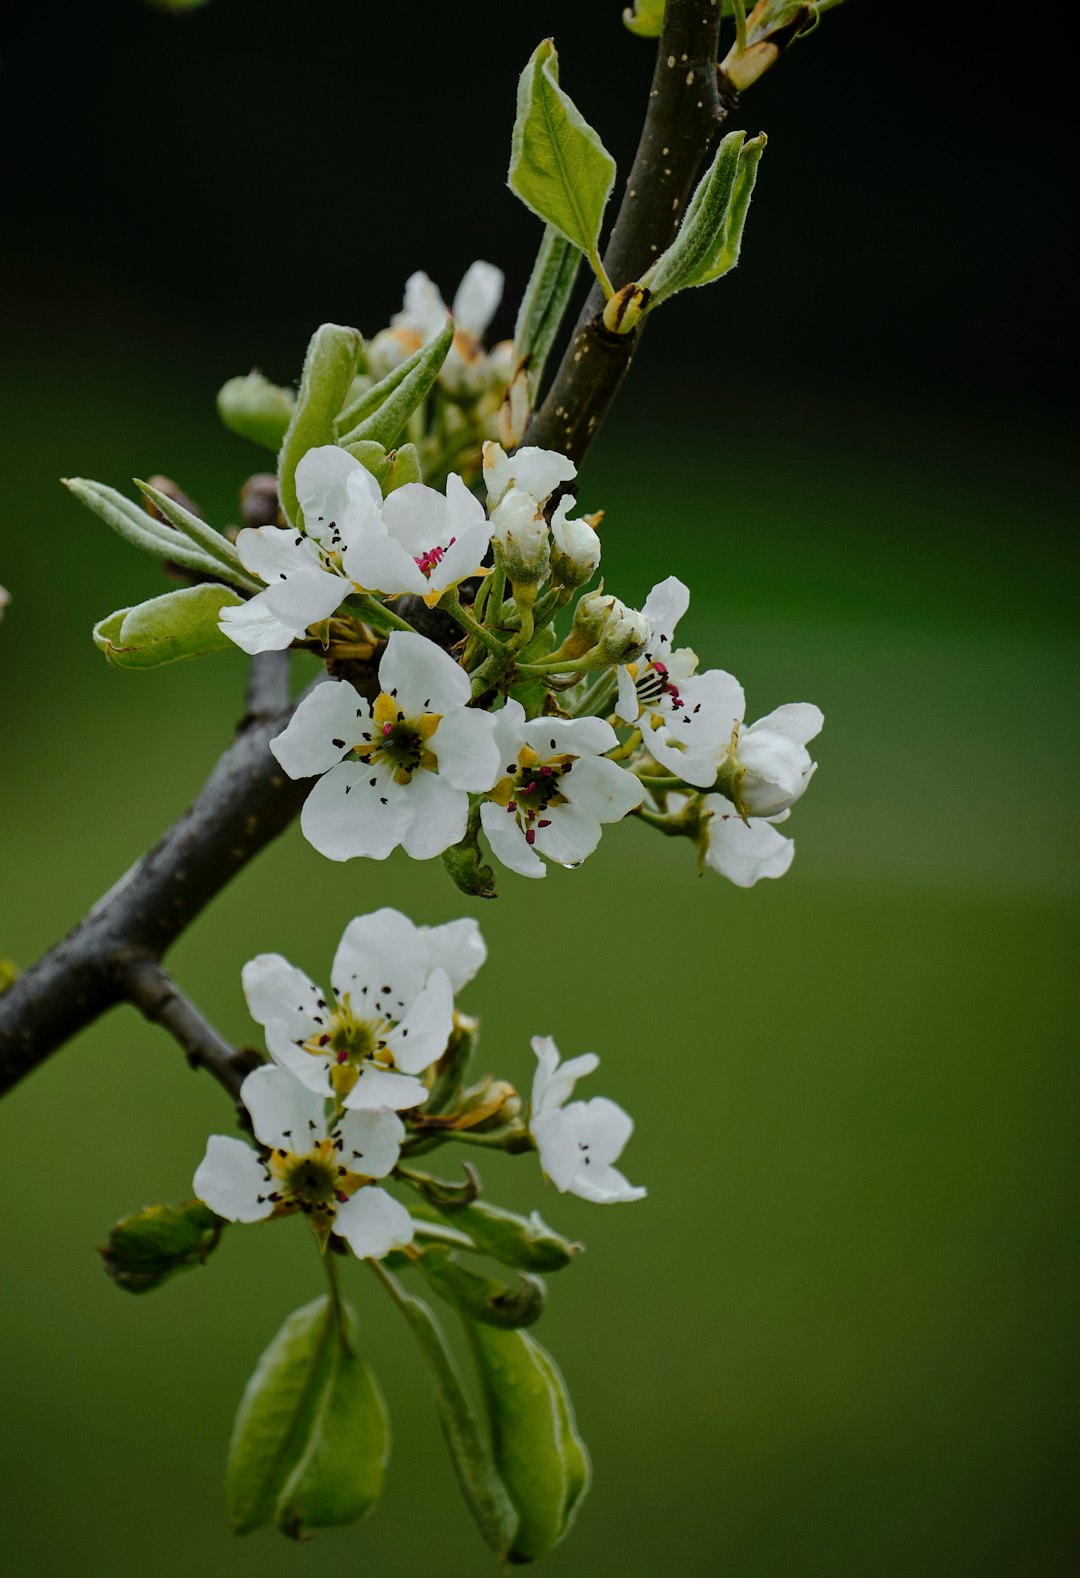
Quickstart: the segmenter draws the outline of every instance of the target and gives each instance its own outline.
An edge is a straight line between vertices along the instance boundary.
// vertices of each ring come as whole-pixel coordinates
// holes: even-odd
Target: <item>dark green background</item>
[[[582,480],[582,503],[603,508],[607,583],[632,602],[671,572],[695,589],[684,637],[746,683],[752,716],[786,700],[815,699],[826,711],[818,778],[790,822],[799,850],[789,877],[744,893],[695,872],[691,850],[631,825],[611,830],[587,867],[533,884],[505,876],[498,905],[477,909],[492,955],[463,1005],[484,1017],[483,1064],[525,1083],[536,1031],[604,1058],[594,1084],[636,1115],[626,1171],[651,1189],[644,1204],[605,1210],[555,1196],[528,1158],[484,1167],[492,1192],[587,1241],[588,1254],[557,1278],[539,1333],[565,1369],[596,1464],[595,1488],[551,1574],[905,1577],[1055,1578],[1075,1571],[1075,989],[1075,602],[1065,415],[1055,402],[1057,323],[1040,342],[1027,289],[991,247],[992,215],[964,249],[964,184],[935,194],[939,286],[883,244],[850,263],[856,220],[819,301],[820,245],[785,269],[780,248],[816,239],[796,153],[776,138],[777,196],[761,186],[740,276],[662,321]],[[188,803],[238,715],[245,672],[238,652],[143,676],[109,671],[87,639],[94,618],[161,589],[158,573],[62,496],[56,476],[171,472],[224,524],[257,453],[215,426],[215,384],[259,354],[281,378],[296,371],[309,325],[330,313],[373,329],[393,308],[403,273],[430,258],[448,285],[475,250],[527,270],[515,215],[503,239],[429,179],[403,218],[375,202],[356,115],[355,210],[346,221],[323,205],[286,248],[298,280],[277,314],[264,281],[243,295],[233,246],[216,245],[221,191],[204,124],[218,126],[243,204],[277,203],[273,172],[241,157],[246,131],[216,94],[260,8],[223,0],[180,30],[132,7],[104,6],[100,33],[72,6],[55,42],[66,89],[55,115],[54,198],[96,145],[110,152],[78,184],[79,225],[43,200],[11,256],[1,580],[15,595],[1,628],[0,953],[29,964]],[[489,1564],[461,1508],[407,1334],[361,1266],[349,1278],[395,1418],[389,1493],[371,1523],[296,1547],[271,1534],[231,1539],[219,1486],[231,1415],[248,1370],[284,1315],[319,1290],[319,1269],[299,1224],[233,1230],[213,1264],[139,1300],[109,1285],[92,1250],[118,1214],[185,1194],[208,1132],[228,1127],[228,1104],[163,1035],[123,1009],[59,1054],[0,1106],[3,1165],[0,1453],[5,1558],[16,1573],[292,1575],[312,1571],[472,1578]],[[228,890],[174,952],[174,971],[229,1037],[250,1037],[238,972],[254,951],[277,947],[318,976],[348,916],[389,901],[428,923],[469,910],[435,863],[331,866],[292,830]],[[907,168],[873,88],[897,68],[884,9],[853,3],[784,67],[796,105],[813,76],[838,120],[865,108],[873,124],[822,215],[887,210],[872,172]],[[154,58],[215,85],[195,115],[152,96],[162,175],[208,205],[182,217],[197,246],[150,246],[147,139],[130,147],[122,129]],[[509,72],[542,30],[570,46],[573,7],[550,6],[475,51],[500,91],[469,90],[409,56],[430,103],[454,89],[502,153]],[[75,56],[105,38],[86,68],[128,74],[132,96],[80,94]],[[16,186],[50,190],[33,139],[16,162]],[[345,303],[346,241],[374,238]],[[266,25],[283,72],[289,34],[273,6]],[[967,149],[975,192],[992,184],[974,139]],[[597,88],[589,113],[637,115]],[[784,121],[779,71],[760,119]],[[775,292],[796,277],[804,296],[780,313]],[[330,5],[293,40],[301,61]],[[126,168],[139,226],[118,206]],[[292,147],[318,130],[292,115]],[[419,234],[421,196],[439,234]],[[184,138],[199,157],[180,175]]]

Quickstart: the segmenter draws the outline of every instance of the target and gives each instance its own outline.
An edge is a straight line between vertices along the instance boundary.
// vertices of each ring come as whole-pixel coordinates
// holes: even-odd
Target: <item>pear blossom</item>
[[[499,762],[503,774],[481,806],[481,823],[495,856],[512,870],[529,877],[543,877],[547,872],[539,854],[566,866],[576,866],[597,847],[604,824],[620,820],[643,802],[644,790],[634,775],[603,755],[618,744],[614,729],[600,718],[560,719],[545,716],[528,722],[521,704],[511,698],[494,717]]]
[[[429,1092],[419,1077],[444,1053],[452,1030],[454,994],[473,979],[486,957],[486,947],[475,920],[463,919],[435,927],[419,927],[393,908],[354,918],[345,929],[332,964],[330,1000],[306,974],[279,954],[261,954],[243,966],[243,988],[252,1017],[265,1028],[266,1045],[274,1061],[322,1097],[333,1094],[348,1107],[407,1109],[422,1104]]]
[[[803,795],[817,766],[806,749],[807,743],[816,737],[825,723],[821,710],[811,703],[785,704],[743,730],[740,708],[730,741],[719,762],[717,786],[743,816],[773,818],[793,805]]]
[[[319,777],[301,812],[301,828],[311,844],[330,859],[344,860],[357,856],[383,860],[400,844],[413,859],[431,859],[464,837],[469,809],[469,792],[483,792],[494,786],[501,758],[495,742],[495,717],[470,707],[470,679],[445,651],[417,632],[391,632],[379,669],[380,693],[372,705],[347,681],[326,680],[299,704],[283,733],[270,742],[271,751],[290,778]]]
[[[620,720],[640,726],[646,750],[661,765],[696,787],[711,787],[716,781],[718,756],[745,712],[745,696],[736,678],[719,669],[697,674],[697,655],[689,648],[673,649],[674,632],[689,605],[689,589],[673,575],[652,588],[642,611],[650,629],[640,658],[619,668],[616,712]]]
[[[378,1259],[412,1241],[413,1223],[407,1210],[376,1184],[396,1167],[405,1130],[397,1114],[385,1108],[348,1112],[328,1121],[325,1100],[280,1066],[263,1066],[246,1076],[239,1095],[250,1115],[255,1136],[269,1152],[264,1159],[242,1140],[220,1135],[211,1136],[192,1185],[198,1198],[228,1221],[248,1223],[302,1212],[324,1251],[331,1232],[345,1239],[358,1257]]]
[[[352,455],[332,444],[310,449],[296,468],[296,488],[304,519],[303,527],[295,530],[269,526],[246,528],[237,535],[236,547],[244,567],[268,584],[265,590],[243,604],[222,608],[219,625],[223,633],[248,653],[283,649],[313,626],[331,617],[348,595],[360,589],[347,564],[351,549],[370,532],[384,536],[387,530],[381,521],[382,496],[376,480]]]
[[[564,585],[573,587],[586,584],[593,576],[599,566],[601,555],[600,539],[592,524],[584,518],[569,520],[569,512],[577,505],[574,495],[564,495],[551,518],[552,547],[551,560],[553,576]]]
[[[491,534],[513,583],[529,584],[542,580],[547,571],[549,559],[549,529],[541,504],[531,493],[512,487],[491,513]]]
[[[489,508],[496,509],[512,488],[530,494],[542,510],[559,486],[576,477],[576,465],[560,452],[529,446],[518,449],[508,457],[500,444],[488,440],[483,446],[483,473],[488,495]]]
[[[462,278],[449,311],[455,325],[455,337],[439,375],[440,382],[455,399],[482,391],[488,371],[482,340],[503,296],[504,274],[498,267],[479,259],[471,265]],[[442,332],[449,312],[439,290],[426,273],[417,270],[406,282],[403,308],[391,318],[391,326],[373,337],[367,349],[368,364],[376,377],[383,377]]]
[[[703,819],[703,863],[739,887],[750,888],[763,878],[779,878],[785,874],[794,860],[795,841],[779,833],[776,828],[790,817],[789,809],[770,817],[749,817],[744,821],[724,797],[714,794],[702,797],[701,806],[708,819]],[[670,793],[666,799],[666,809],[675,814],[687,803],[687,797]]]
[[[561,1192],[569,1192],[596,1203],[630,1202],[645,1197],[647,1190],[633,1186],[615,1166],[633,1130],[633,1121],[623,1108],[603,1096],[586,1101],[570,1101],[577,1080],[590,1074],[599,1066],[599,1058],[591,1052],[561,1063],[558,1049],[552,1037],[537,1037],[531,1043],[538,1061],[532,1089],[529,1131],[538,1149],[542,1169]]]
[[[421,483],[409,483],[391,492],[382,507],[382,531],[370,531],[351,544],[348,556],[348,573],[364,588],[390,596],[405,593],[419,595],[432,607],[446,591],[478,571],[487,552],[492,529],[482,506],[455,472],[447,477],[445,495]]]

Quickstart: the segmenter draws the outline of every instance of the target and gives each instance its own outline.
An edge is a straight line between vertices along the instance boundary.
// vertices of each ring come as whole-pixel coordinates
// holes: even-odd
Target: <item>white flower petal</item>
[[[748,735],[760,730],[778,734],[799,745],[804,746],[819,734],[824,724],[824,714],[815,704],[798,703],[783,705],[754,723],[744,732]]]
[[[689,589],[676,577],[672,576],[653,587],[646,600],[642,610],[651,627],[651,635],[648,648],[650,655],[656,655],[659,648],[667,649],[671,646],[677,625],[688,610],[690,598]]]
[[[326,1132],[324,1097],[305,1086],[286,1069],[275,1065],[265,1065],[248,1074],[240,1088],[240,1099],[249,1112],[256,1137],[265,1145],[304,1155]]]
[[[448,315],[446,306],[438,289],[424,271],[415,271],[406,281],[403,310],[392,317],[390,326],[416,329],[424,342],[436,337],[441,331]]]
[[[450,472],[446,484],[446,524],[450,535],[461,537],[465,532],[488,525],[483,506],[457,472]]]
[[[429,971],[426,944],[422,931],[405,915],[393,908],[385,907],[373,913],[355,918],[347,925],[336,951],[331,974],[331,985],[338,998],[348,994],[354,1012],[359,1014],[377,1002],[386,1003],[397,1019],[422,989]]]
[[[620,666],[617,671],[617,694],[615,710],[617,716],[628,724],[636,723],[641,714],[641,708],[634,679],[626,666]]]
[[[370,497],[372,486],[375,491],[375,503],[379,498],[377,486],[360,462],[336,445],[322,445],[307,451],[296,467],[295,486],[307,530],[312,536],[329,537],[334,527],[341,528],[354,497],[352,489],[358,482],[363,495]]]
[[[645,791],[635,775],[617,763],[601,757],[583,757],[578,760],[560,782],[561,791],[576,809],[586,811],[603,824],[620,820],[643,802]]]
[[[460,283],[453,302],[452,312],[455,322],[477,338],[481,338],[488,327],[501,301],[504,284],[504,275],[501,269],[485,261],[477,260],[467,270]]]
[[[360,740],[370,715],[367,703],[351,685],[343,681],[328,679],[319,684],[297,707],[283,732],[270,741],[270,751],[291,778],[300,779],[328,771]]]
[[[284,622],[294,621],[297,636],[301,634],[310,626],[329,618],[352,591],[351,583],[343,577],[317,568],[305,569],[270,584],[262,595],[270,611]]]
[[[266,651],[286,650],[298,633],[292,623],[284,623],[272,612],[266,600],[267,595],[264,591],[243,604],[223,606],[219,615],[219,629],[242,650],[252,655]]]
[[[220,1216],[232,1222],[252,1222],[264,1219],[272,1213],[274,1204],[265,1198],[265,1192],[273,1186],[266,1183],[265,1170],[258,1156],[249,1146],[234,1138],[216,1135],[208,1139],[206,1153],[194,1176],[193,1187],[196,1196]]]
[[[468,793],[463,789],[454,787],[448,779],[428,771],[421,770],[414,774],[406,790],[410,821],[401,838],[402,847],[411,858],[418,860],[432,859],[465,837],[469,810]]]
[[[549,806],[540,820],[536,823],[534,848],[558,864],[569,867],[579,865],[599,844],[602,834],[601,824],[596,815],[590,810],[572,803]]]
[[[397,1164],[406,1129],[395,1111],[385,1108],[346,1111],[336,1129],[342,1140],[341,1162],[352,1171],[369,1177],[380,1178],[387,1176]]]
[[[562,1063],[553,1037],[532,1037],[531,1044],[538,1061],[531,1094],[532,1111],[534,1115],[545,1109],[563,1106],[570,1098],[577,1081],[595,1071],[599,1064],[599,1057],[594,1053],[586,1053]]]
[[[522,875],[537,878],[547,875],[544,864],[529,846],[515,816],[490,801],[482,803],[480,812],[481,822],[493,853],[504,865]]]
[[[424,1102],[428,1095],[427,1087],[416,1077],[385,1071],[367,1063],[361,1068],[358,1082],[345,1099],[346,1109],[353,1110],[387,1108],[400,1111],[416,1107]]]
[[[386,1035],[386,1043],[393,1055],[396,1068],[406,1074],[420,1074],[439,1058],[445,1050],[453,1027],[453,988],[444,970],[436,969],[397,1026]]]
[[[443,494],[422,483],[408,483],[394,490],[386,500],[383,510],[383,519],[389,533],[411,555],[418,555],[436,546],[445,547],[449,535],[447,501]]]
[[[360,856],[378,860],[385,859],[402,840],[412,820],[401,786],[397,785],[388,769],[358,762],[342,762],[328,771],[314,786],[301,811],[301,830],[313,847],[330,859],[341,861]]]
[[[477,922],[469,918],[463,918],[438,926],[420,928],[426,939],[430,967],[444,969],[455,991],[459,991],[473,979],[487,958],[487,948]]]
[[[428,743],[439,764],[439,774],[453,787],[479,793],[490,789],[500,775],[501,765],[496,739],[496,725],[494,715],[471,708],[461,707],[444,715]]]
[[[468,674],[444,651],[421,634],[394,630],[389,637],[385,653],[380,663],[379,678],[383,691],[395,695],[407,717],[432,712],[443,714],[466,705],[471,698],[471,686]]]
[[[268,583],[276,582],[282,575],[289,576],[302,571],[319,570],[320,562],[317,544],[298,532],[273,526],[245,528],[236,537],[236,548],[244,567]]]
[[[537,753],[542,761],[556,754],[567,754],[575,756],[599,755],[614,748],[619,742],[614,730],[605,720],[596,717],[576,719],[539,718],[523,723],[521,730],[524,739]]]
[[[377,591],[389,596],[407,593],[422,595],[427,591],[427,581],[410,553],[398,542],[391,537],[365,535],[353,539],[343,553],[343,563],[350,578],[358,586],[369,591]]]
[[[587,1146],[591,1159],[606,1165],[617,1161],[633,1132],[633,1120],[623,1108],[606,1097],[598,1096],[585,1101],[571,1103],[565,1110],[573,1123],[580,1143]]]
[[[324,1100],[332,1094],[329,1072],[332,1059],[329,1049],[318,1056],[296,1045],[297,1038],[289,1035],[287,1029],[279,1022],[271,1021],[265,1028],[266,1047],[276,1065],[285,1070],[308,1089]]]
[[[623,1173],[611,1165],[601,1164],[579,1167],[570,1186],[570,1191],[580,1198],[599,1204],[632,1202],[646,1197],[647,1191],[644,1187],[633,1187]]]
[[[765,819],[751,818],[748,827],[732,810],[728,802],[721,796],[708,796],[704,804],[715,813],[708,825],[709,843],[706,859],[709,866],[740,887],[749,888],[762,878],[777,878],[785,874],[794,859],[795,841],[782,835]]]
[[[256,1022],[264,1026],[275,1021],[281,1023],[291,1038],[305,1037],[318,1029],[324,1006],[320,989],[304,972],[277,953],[263,953],[244,964],[242,972],[242,986],[249,1010]]]
[[[517,756],[525,741],[523,730],[525,719],[524,708],[515,699],[508,699],[503,707],[493,715],[495,719],[495,738],[500,767],[500,771],[504,770],[511,775],[517,771]]]
[[[539,1113],[531,1122],[530,1131],[537,1146],[541,1167],[560,1193],[571,1189],[581,1158],[576,1131],[562,1109],[555,1108]]]
[[[718,753],[716,749],[708,746],[698,749],[697,745],[689,747],[676,743],[667,728],[662,726],[649,732],[646,741],[647,750],[659,764],[696,787],[709,788],[716,782]]]
[[[363,1259],[380,1259],[393,1250],[402,1248],[413,1240],[413,1222],[406,1208],[376,1185],[360,1189],[346,1204],[338,1206],[333,1230],[348,1242],[355,1255]]]
[[[491,530],[490,523],[485,519],[482,523],[463,532],[446,551],[439,563],[432,571],[429,580],[431,590],[444,590],[477,573],[481,566],[490,544]]]

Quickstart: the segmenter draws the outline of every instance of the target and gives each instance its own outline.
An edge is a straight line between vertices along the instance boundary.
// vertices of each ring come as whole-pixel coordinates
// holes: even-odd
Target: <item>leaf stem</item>
[[[322,1258],[327,1278],[331,1306],[343,1349],[351,1357],[355,1357],[349,1334],[342,1289],[339,1256],[328,1246]]]

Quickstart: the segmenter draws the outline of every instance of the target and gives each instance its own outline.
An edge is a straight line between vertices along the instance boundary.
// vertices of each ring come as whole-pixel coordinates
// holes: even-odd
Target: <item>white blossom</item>
[[[561,453],[532,446],[522,447],[508,457],[498,442],[488,441],[483,446],[483,473],[488,495],[489,508],[495,510],[512,488],[531,495],[542,510],[558,487],[576,476],[575,464]]]
[[[411,1242],[414,1226],[407,1210],[373,1182],[391,1173],[399,1158],[405,1128],[396,1114],[384,1108],[343,1113],[337,1120],[327,1120],[325,1100],[278,1066],[266,1066],[249,1073],[240,1090],[241,1099],[250,1114],[255,1136],[269,1151],[265,1160],[240,1139],[213,1135],[194,1178],[194,1193],[209,1207],[227,1220],[246,1223],[303,1212],[324,1249],[331,1232],[343,1237],[359,1257],[377,1259]]]
[[[549,550],[549,530],[542,506],[532,494],[521,489],[511,488],[492,511],[490,524],[492,540],[497,544],[512,581],[541,580],[547,569]]]
[[[503,774],[481,807],[481,821],[493,852],[505,865],[525,876],[543,877],[546,869],[538,854],[566,866],[576,866],[597,847],[604,824],[620,820],[641,803],[645,793],[635,776],[603,755],[619,743],[612,727],[601,718],[562,719],[543,717],[528,722],[521,704],[511,699],[495,716],[498,763]]]
[[[762,878],[780,878],[790,869],[795,853],[795,841],[779,833],[776,828],[790,817],[790,810],[785,810],[772,817],[750,817],[744,821],[722,795],[703,796],[702,809],[710,815],[704,823],[704,859],[707,866],[740,887],[749,888]],[[686,802],[686,797],[670,793],[666,803],[668,812],[677,812]]]
[[[689,605],[689,589],[674,576],[653,587],[642,610],[650,631],[639,659],[618,669],[617,716],[628,724],[637,724],[642,731],[645,747],[658,763],[694,786],[709,787],[716,781],[718,756],[730,741],[733,729],[743,716],[746,698],[736,678],[719,669],[697,674],[697,655],[689,648],[673,649],[674,632]]]
[[[570,1101],[577,1080],[593,1072],[599,1065],[599,1057],[589,1052],[562,1064],[555,1042],[549,1037],[534,1037],[531,1042],[538,1061],[532,1092],[529,1129],[537,1147],[544,1172],[561,1192],[569,1192],[596,1203],[626,1202],[644,1198],[646,1189],[633,1186],[615,1166],[633,1130],[632,1118],[619,1106],[605,1097],[595,1097],[587,1101]]]
[[[490,541],[491,529],[483,508],[456,472],[447,477],[445,495],[421,483],[406,484],[390,493],[381,510],[382,532],[369,531],[350,545],[347,561],[349,575],[363,588],[389,596],[406,593],[422,596],[430,606],[438,602],[444,592],[479,571]]]
[[[470,266],[460,283],[449,312],[439,290],[426,273],[418,270],[407,279],[403,309],[392,316],[390,327],[374,336],[367,348],[368,366],[380,379],[441,333],[449,316],[454,319],[455,337],[439,375],[440,382],[456,399],[480,393],[489,379],[489,366],[481,343],[502,298],[504,275],[498,267],[479,259]]]
[[[298,530],[270,526],[243,529],[235,542],[243,566],[266,583],[266,589],[245,603],[222,609],[219,624],[223,633],[248,653],[282,649],[334,614],[346,597],[361,588],[350,572],[348,557],[353,546],[370,534],[387,535],[381,519],[382,496],[374,477],[353,457],[335,445],[322,445],[307,452],[297,465],[295,482],[305,524]]]
[[[749,817],[774,817],[794,804],[804,793],[817,766],[806,749],[807,743],[818,735],[825,721],[821,710],[813,704],[796,703],[782,706],[745,729],[741,728],[741,712],[728,747],[720,761],[719,785],[741,813]]]
[[[565,495],[560,501],[551,519],[552,555],[552,569],[562,583],[569,586],[583,585],[591,579],[599,566],[601,555],[600,539],[594,527],[585,519],[569,519],[569,511],[577,505],[574,495]]]
[[[469,810],[468,794],[490,790],[500,770],[493,715],[470,707],[471,688],[468,676],[446,652],[418,633],[393,631],[378,669],[381,691],[372,706],[346,681],[326,680],[301,702],[283,733],[270,742],[271,750],[288,775],[296,779],[320,775],[301,812],[301,829],[314,847],[331,859],[344,860],[357,856],[383,860],[400,844],[413,859],[430,859],[463,838]]]
[[[349,1107],[405,1109],[422,1104],[429,1092],[419,1077],[444,1053],[453,1027],[453,995],[472,979],[486,958],[486,948],[475,920],[463,919],[433,928],[419,927],[395,909],[387,908],[353,919],[346,928],[333,960],[329,998],[307,975],[279,954],[260,954],[243,967],[243,987],[252,1017],[265,1028],[267,1048],[275,1061],[321,1097],[333,1093]]]

